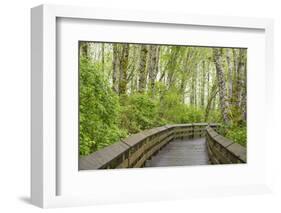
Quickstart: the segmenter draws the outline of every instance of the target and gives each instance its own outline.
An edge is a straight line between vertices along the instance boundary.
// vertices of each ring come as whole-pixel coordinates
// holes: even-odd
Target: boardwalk
[[[89,155],[79,159],[79,170],[107,169],[128,168],[155,167],[180,166],[195,165],[246,163],[247,157],[247,152],[246,148],[220,135],[215,131],[218,125],[217,124],[197,123],[191,124],[181,124],[167,125],[162,127],[158,127],[135,134],[119,142],[113,144]],[[185,139],[181,140],[181,138],[196,138],[194,139]]]
[[[180,140],[176,140],[171,142],[161,150],[159,152],[157,155],[153,156],[151,160],[147,160],[145,167],[158,167],[173,166],[196,165],[204,165],[209,164],[209,162],[206,144],[206,139],[204,138],[196,138],[198,139]]]

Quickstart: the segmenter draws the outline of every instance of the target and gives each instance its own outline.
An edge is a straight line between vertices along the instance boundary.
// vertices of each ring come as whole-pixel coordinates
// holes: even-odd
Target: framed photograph
[[[270,129],[267,125],[271,118],[266,114],[272,107],[271,95],[273,72],[273,22],[269,19],[206,16],[200,15],[174,14],[63,6],[43,5],[31,9],[32,73],[32,96],[31,199],[33,204],[43,207],[86,205],[103,203],[136,202],[147,200],[162,200],[204,196],[263,193],[270,192],[270,184],[271,172],[266,148],[270,143]]]

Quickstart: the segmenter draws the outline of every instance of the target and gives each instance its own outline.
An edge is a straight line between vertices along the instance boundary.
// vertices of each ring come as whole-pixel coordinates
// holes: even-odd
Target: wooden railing
[[[205,137],[206,131],[206,126],[216,128],[218,124],[196,123],[190,124],[184,124],[168,125],[147,130],[133,135],[121,141],[111,145],[103,149],[86,156],[79,159],[79,170],[100,169],[125,168],[144,167],[145,161],[149,159],[154,155],[162,148],[171,141],[178,138],[190,138]]]
[[[220,135],[212,128],[209,125],[206,129],[206,136],[207,146],[209,158],[212,164],[225,164],[242,163],[246,163],[247,156],[246,149],[246,148],[232,141],[231,141]]]

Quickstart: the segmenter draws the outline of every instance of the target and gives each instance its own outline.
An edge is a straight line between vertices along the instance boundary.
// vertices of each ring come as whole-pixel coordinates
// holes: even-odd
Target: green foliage
[[[117,126],[120,108],[119,106],[118,97],[110,88],[108,82],[105,81],[97,66],[89,61],[89,59],[83,58],[80,61],[80,123],[80,155],[86,155],[113,143],[119,140],[122,135],[122,133]]]
[[[222,113],[218,110],[212,110],[209,115],[207,122],[214,123],[222,123],[221,114]]]
[[[194,122],[192,123],[201,122],[204,120],[204,110],[200,108],[196,108],[196,107],[191,106],[187,108],[187,112],[186,121],[185,119],[184,123],[187,123]]]
[[[239,125],[232,124],[231,126],[222,125],[219,130],[219,133],[223,135],[227,138],[237,143],[238,143],[243,146],[246,146],[247,142],[247,128],[246,123],[243,123]]]
[[[172,89],[166,91],[164,95],[162,97],[160,102],[159,103],[159,117],[163,118],[165,119],[167,123],[187,123],[198,122],[202,122],[204,118],[204,110],[198,107],[199,108],[189,105],[187,105],[182,102],[182,98],[180,93],[179,92],[176,88],[170,88]]]
[[[130,96],[121,96],[120,99],[121,108],[120,117],[120,128],[124,130],[128,135],[136,133],[146,129],[149,129],[157,126],[161,126],[166,124],[179,123],[183,123],[202,122],[204,115],[204,110],[202,109],[187,105],[182,103],[181,98],[179,94],[176,89],[165,90],[165,91],[162,95],[158,94],[159,99],[153,99],[149,94],[137,93]]]
[[[177,123],[182,117],[182,115],[180,114],[184,113],[184,107],[182,103],[181,105],[181,98],[176,89],[174,88],[172,88],[169,90],[166,89],[162,96],[161,95],[160,100],[158,104],[159,110],[159,117],[166,118],[164,119],[172,123]]]
[[[122,129],[126,130],[128,134],[136,133],[142,130],[152,128],[155,124],[157,122],[156,113],[157,111],[156,106],[156,102],[146,94],[141,94],[137,93],[128,97],[127,96],[123,96],[120,101],[122,105],[121,111],[120,124]]]

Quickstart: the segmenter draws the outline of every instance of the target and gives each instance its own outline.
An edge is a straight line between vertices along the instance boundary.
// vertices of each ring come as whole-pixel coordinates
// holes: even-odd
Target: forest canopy
[[[246,146],[247,92],[247,48],[222,48],[187,46],[159,45],[116,43],[85,42],[79,41],[79,103],[80,155],[87,155],[140,131],[167,124],[201,122],[221,123],[220,133],[241,145]]]

